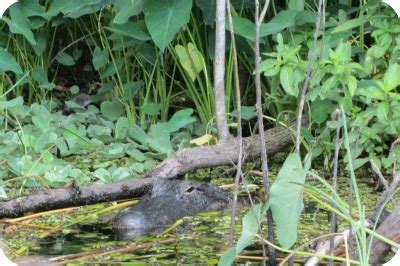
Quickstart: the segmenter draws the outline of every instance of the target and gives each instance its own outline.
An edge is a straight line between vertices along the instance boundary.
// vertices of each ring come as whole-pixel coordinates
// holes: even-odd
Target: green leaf
[[[326,98],[326,97],[331,90],[335,88],[338,84],[338,80],[337,76],[332,76],[325,81],[321,87],[319,94],[321,98],[322,99]]]
[[[144,83],[143,79],[135,82],[130,81],[125,84],[124,84],[122,89],[123,91],[123,100],[127,102],[135,96],[139,90],[143,87]]]
[[[257,116],[256,110],[255,106],[241,106],[241,119],[244,120],[249,120]],[[232,113],[233,118],[234,117],[237,117],[237,110],[234,110]]]
[[[231,247],[222,254],[218,263],[218,266],[231,266],[233,263],[236,257],[236,247]]]
[[[143,145],[145,145],[147,144],[146,141],[148,139],[148,135],[146,133],[142,128],[137,125],[133,125],[129,130],[129,136],[136,141],[137,141]]]
[[[31,29],[31,25],[29,19],[25,16],[20,7],[20,4],[14,4],[16,5],[12,5],[10,9],[10,13],[11,19],[9,19],[5,17],[2,18],[8,25],[11,32],[16,34],[20,34],[24,36],[31,45],[35,45],[36,43],[33,33]]]
[[[103,27],[106,29],[112,32],[125,36],[139,40],[144,41],[150,40],[152,38],[140,28],[137,22],[127,21],[129,22],[127,22],[123,24],[114,24],[110,27]]]
[[[261,24],[260,31],[260,37],[264,37],[270,35],[280,32],[285,29],[291,27],[295,25],[296,16],[298,13],[298,11],[292,10],[284,10],[286,11],[282,11],[275,16],[273,18],[270,22]]]
[[[56,142],[57,138],[57,134],[56,134],[52,132],[44,132],[37,138],[35,142],[34,147],[35,152],[40,153],[41,153],[48,147]]]
[[[135,159],[136,161],[140,162],[144,162],[144,161],[149,159],[149,158],[145,156],[142,152],[132,146],[128,146],[126,149],[126,153],[131,157]]]
[[[4,72],[9,71],[11,71],[17,74],[22,74],[23,72],[20,66],[16,61],[14,57],[4,49],[5,48],[0,47],[0,71]]]
[[[316,18],[316,12],[314,12],[310,10],[301,10],[296,16],[296,23],[295,21],[296,26],[299,26],[307,23],[311,24],[315,24]]]
[[[196,78],[198,73],[200,73],[203,69],[203,57],[202,55],[192,43],[188,43],[187,47],[185,47],[181,45],[176,45],[175,48],[177,54],[180,62],[182,66],[189,75],[193,82]]]
[[[338,25],[332,32],[332,33],[336,33],[348,31],[356,27],[359,27],[365,24],[365,23],[369,21],[369,18],[366,16],[361,16],[357,18],[349,20]]]
[[[261,70],[264,74],[266,76],[272,77],[278,74],[280,70],[280,66],[278,65],[277,64],[277,60],[275,59],[267,59],[263,61],[262,61],[260,66]]]
[[[22,106],[23,104],[23,100],[22,96],[19,96],[11,100],[7,101],[1,101],[1,98],[0,101],[0,110],[2,109],[6,109],[11,108],[17,106]]]
[[[155,116],[160,114],[161,106],[161,104],[157,103],[145,103],[141,108],[141,109],[145,114]]]
[[[87,130],[88,136],[93,138],[110,139],[112,130],[108,127],[107,126],[95,125],[92,124],[88,126]]]
[[[61,52],[57,54],[56,59],[60,64],[67,66],[71,66],[75,64],[75,61],[72,56],[64,52]]]
[[[311,103],[311,115],[314,121],[319,124],[325,122],[328,117],[329,112],[328,109],[332,106],[332,102],[331,101],[327,99],[321,100],[318,98]]]
[[[129,18],[133,16],[135,16],[139,14],[143,11],[147,4],[148,0],[116,0],[114,7],[116,9],[117,13],[114,18],[113,23],[119,24],[123,24],[127,22],[128,22]]]
[[[189,108],[190,109],[184,109],[179,111],[174,114],[168,122],[166,127],[166,131],[170,133],[175,132],[184,127],[195,122],[197,118],[192,117],[193,109]]]
[[[357,79],[352,75],[351,75],[349,76],[348,77],[348,85],[350,96],[352,97],[354,96],[357,89],[357,85],[358,83]]]
[[[130,122],[129,121],[126,117],[120,117],[117,121],[115,127],[115,138],[117,139],[121,139],[126,137],[131,126]]]
[[[245,248],[251,244],[256,235],[258,231],[260,222],[265,213],[268,208],[268,205],[264,207],[260,204],[256,204],[258,205],[253,205],[251,209],[246,213],[242,220],[242,232],[237,244],[236,247],[232,247],[223,253],[219,261],[218,265],[226,265],[230,266],[234,261],[237,255],[239,255]]]
[[[288,66],[284,66],[281,68],[280,77],[280,81],[283,88],[288,94],[296,97],[298,96],[299,90],[297,84],[297,83],[294,78],[294,72],[292,67]]]
[[[32,77],[40,84],[47,83],[48,81],[47,73],[46,72],[43,68],[44,67],[37,66],[33,69],[32,70]]]
[[[46,72],[42,67],[38,66],[31,71],[33,79],[37,81],[39,83],[39,87],[42,88],[46,89],[50,91],[56,87],[57,86],[53,83],[48,81],[47,73]]]
[[[61,0],[52,0],[47,13],[45,14],[51,17],[54,17],[61,12],[67,17],[76,19],[81,16],[88,14],[92,14],[98,11],[102,8],[111,3],[107,0],[93,0],[95,1],[87,0],[67,0],[69,1]]]
[[[119,143],[112,143],[99,153],[101,154],[100,155],[105,158],[115,159],[117,158],[121,158],[125,156],[125,144]]]
[[[206,25],[210,25],[214,23],[215,22],[216,6],[216,1],[204,0],[196,0],[196,4],[201,10],[203,15],[204,21],[204,22]]]
[[[129,168],[123,167],[118,167],[113,171],[111,177],[112,175],[112,180],[113,182],[117,182],[121,181],[130,177],[131,175],[128,169]]]
[[[47,45],[46,34],[42,31],[36,33],[36,45],[31,45],[36,55],[41,56],[46,48]]]
[[[163,123],[158,123],[156,124],[151,126],[150,129],[149,134],[150,138],[146,139],[147,143],[153,150],[158,152],[162,154],[170,155],[173,151],[172,145],[170,139],[170,135]]]
[[[236,34],[254,42],[255,38],[255,26],[253,22],[248,19],[237,16],[233,16],[233,18],[232,18],[235,34]],[[227,23],[226,27],[230,32],[230,27],[227,20],[226,25]]]
[[[18,1],[21,2],[23,9],[24,14],[28,17],[41,17],[46,19],[47,21],[50,17],[46,15],[45,7],[41,5],[40,5],[38,1],[26,0],[20,1],[22,0]]]
[[[175,35],[180,29],[181,27],[189,22],[192,5],[192,0],[165,0],[161,1],[157,0],[149,0],[148,6],[145,12],[145,18],[146,24],[151,35],[153,40],[158,48],[163,51],[167,45],[171,42]]]
[[[353,165],[353,169],[356,170],[361,167],[368,162],[370,158],[368,157],[364,158],[358,158],[354,160]],[[347,171],[348,169],[348,164],[346,167]]]
[[[103,168],[99,168],[92,174],[97,178],[103,183],[108,183],[112,180],[111,175],[107,170]]]
[[[112,121],[114,121],[121,117],[125,112],[124,107],[119,101],[115,99],[111,102],[109,101],[105,101],[101,103],[100,108],[101,112],[104,116]]]
[[[50,129],[50,121],[49,116],[42,113],[38,113],[32,117],[32,120],[33,124],[44,132],[48,132]]]
[[[396,63],[389,66],[386,71],[383,78],[384,84],[384,88],[386,92],[392,91],[394,89],[398,86],[400,85],[400,66]]]
[[[260,27],[260,37],[263,37],[277,33],[287,28],[291,27],[295,25],[296,17],[298,11],[292,10],[287,10],[279,13],[268,23],[262,23]],[[234,16],[233,19],[234,30],[236,34],[254,42],[255,38],[255,26],[253,22],[247,19],[238,16]],[[227,20],[226,24],[226,28],[230,31],[229,23]]]
[[[287,158],[271,188],[270,206],[276,226],[277,238],[282,247],[288,249],[296,242],[297,236],[297,226],[298,226],[301,213],[304,207],[303,200],[303,188],[302,184],[304,184],[306,175],[302,165],[300,157],[297,153],[291,153]]]
[[[245,248],[250,245],[258,231],[260,222],[265,213],[267,209],[268,208],[262,208],[263,205],[259,204],[256,204],[249,210],[243,218],[242,221],[242,232],[237,244],[236,249],[236,254],[238,255]]]
[[[386,95],[384,91],[379,87],[373,86],[369,86],[371,87],[363,88],[358,88],[356,92],[357,95],[362,95],[368,98],[369,99],[384,100]]]
[[[96,70],[98,70],[102,67],[108,62],[109,56],[108,50],[106,49],[101,50],[101,48],[100,47],[96,47],[93,52],[93,60],[92,58],[93,65]]]
[[[380,122],[385,125],[388,124],[388,117],[389,109],[390,107],[388,102],[380,102],[377,109],[377,117],[379,121]]]

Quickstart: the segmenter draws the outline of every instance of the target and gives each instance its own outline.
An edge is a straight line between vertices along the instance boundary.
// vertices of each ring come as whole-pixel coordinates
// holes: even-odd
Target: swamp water
[[[180,225],[168,232],[157,236],[151,236],[139,238],[132,241],[121,241],[116,239],[111,230],[111,226],[108,222],[116,212],[102,216],[92,214],[111,205],[100,204],[79,208],[69,209],[63,213],[59,213],[41,217],[37,219],[22,221],[14,225],[2,224],[5,241],[14,254],[22,257],[18,259],[27,260],[31,259],[23,256],[40,256],[43,262],[35,265],[48,265],[44,263],[51,261],[56,265],[60,264],[65,265],[138,265],[151,263],[164,264],[217,264],[220,254],[228,248],[230,217],[229,211],[201,213],[193,217],[185,217]],[[305,199],[306,209],[299,225],[298,246],[313,238],[329,232],[328,212],[318,208],[316,204]],[[360,183],[360,192],[370,214],[380,193],[373,192],[373,188],[366,183]],[[261,262],[255,258],[262,256],[261,245],[256,243],[247,248],[239,262],[259,264]],[[243,205],[239,210],[236,226],[237,239],[241,231],[241,219],[249,208]],[[92,216],[90,221],[78,223],[59,232],[52,232],[48,229],[69,224],[73,221],[87,220],[88,216]],[[346,178],[342,178],[339,183],[340,190],[339,194],[344,197],[348,195]]]

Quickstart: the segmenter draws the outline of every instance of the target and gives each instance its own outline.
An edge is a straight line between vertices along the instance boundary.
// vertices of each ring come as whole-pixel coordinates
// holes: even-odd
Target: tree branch
[[[200,168],[214,167],[226,165],[231,165],[232,161],[236,163],[238,159],[238,139],[232,138],[223,145],[206,146],[184,149],[175,153],[173,156],[160,163],[156,168],[149,172],[133,179],[109,184],[97,184],[79,188],[57,189],[47,190],[42,190],[34,194],[14,199],[0,203],[0,218],[21,216],[28,212],[36,212],[68,207],[99,203],[103,202],[119,200],[142,196],[150,189],[153,182],[158,179],[172,179]],[[271,154],[281,151],[292,144],[292,135],[290,130],[282,127],[275,127],[264,132],[268,139],[266,140]],[[258,135],[254,135],[243,139],[243,150],[247,154],[246,159],[250,160],[260,156],[259,142]]]

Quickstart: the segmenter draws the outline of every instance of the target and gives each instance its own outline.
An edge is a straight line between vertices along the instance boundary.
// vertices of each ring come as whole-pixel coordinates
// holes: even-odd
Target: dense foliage
[[[172,111],[186,107],[193,107],[200,123],[195,128],[198,136],[214,130],[214,98],[211,75],[214,52],[214,23],[215,3],[201,0],[193,1],[139,1],[122,0],[74,1],[22,1],[12,6],[3,18],[0,42],[1,116],[0,123],[4,126],[1,153],[8,156],[8,164],[17,176],[41,175],[48,171],[19,170],[14,166],[18,162],[23,169],[23,156],[28,157],[53,153],[57,149],[62,156],[110,142],[109,151],[122,154],[126,148],[118,146],[117,141],[126,137],[125,129],[137,124],[150,134],[150,140],[136,139],[144,134],[131,133],[128,138],[153,147],[157,153],[168,155],[175,149],[169,144],[170,130],[162,136],[155,135],[158,122],[168,122]],[[265,115],[281,119],[282,115],[296,110],[300,87],[304,80],[309,58],[314,53],[313,73],[307,97],[312,118],[317,126],[316,130],[303,132],[308,142],[313,144],[315,157],[323,153],[329,157],[332,149],[331,130],[324,130],[330,113],[342,104],[356,129],[351,133],[357,168],[372,158],[380,166],[387,168],[392,164],[392,157],[388,153],[388,143],[400,133],[397,87],[400,83],[398,59],[400,51],[400,24],[393,11],[377,1],[371,1],[359,7],[333,3],[327,6],[324,33],[318,40],[316,49],[313,49],[313,27],[317,18],[314,7],[307,2],[297,1],[298,5],[273,5],[270,21],[261,25],[261,40],[263,56],[262,69],[264,75]],[[238,36],[239,55],[243,102],[250,106],[243,108],[242,119],[254,118],[252,69],[253,61],[254,25],[252,21],[252,1],[231,1],[236,11],[234,18],[235,32]],[[228,42],[227,83],[226,87],[228,110],[234,120],[234,98],[231,94],[233,62]],[[66,117],[72,111],[80,115]],[[185,138],[181,133],[176,139]],[[9,133],[10,128],[19,130]]]
[[[42,186],[61,187],[74,182],[79,184],[116,182],[148,171],[158,161],[185,147],[214,143],[216,134],[213,77],[215,34],[215,0],[21,0],[9,9],[0,21],[0,157],[0,196],[6,198],[10,188],[21,188]],[[396,148],[394,157],[389,153],[390,145],[400,134],[400,36],[400,22],[392,9],[378,1],[329,1],[322,18],[320,31],[314,34],[316,22],[321,18],[313,1],[288,0],[284,1],[272,1],[267,18],[261,26],[262,82],[265,119],[286,122],[294,117],[308,68],[312,69],[306,99],[306,111],[310,114],[311,124],[301,132],[314,157],[324,157],[325,166],[329,169],[334,146],[334,131],[339,124],[331,121],[330,114],[343,108],[350,125],[347,143],[351,143],[352,160],[343,156],[350,169],[357,169],[372,159],[379,168],[388,171],[395,161],[400,160],[400,148]],[[243,106],[241,116],[245,122],[245,134],[255,132],[254,83],[254,0],[233,0],[231,4],[238,51],[240,81]],[[290,227],[296,228],[303,205],[301,188],[293,186],[289,188],[278,181],[272,189],[271,209],[286,201],[293,208],[275,217],[291,222]],[[233,89],[234,57],[229,37],[226,47],[226,102],[230,125],[234,129],[237,114]],[[295,183],[303,183],[309,166],[304,171],[300,157],[290,155],[279,176]],[[79,164],[70,160],[69,155],[94,154],[101,159],[90,169],[81,169]],[[278,225],[278,233],[282,246],[291,247],[297,238]],[[250,242],[244,238],[236,252],[240,252]],[[264,214],[265,208],[256,206],[256,214]],[[252,224],[256,222],[247,215],[246,222]],[[116,159],[129,158],[122,163]],[[298,165],[297,174],[292,165]]]

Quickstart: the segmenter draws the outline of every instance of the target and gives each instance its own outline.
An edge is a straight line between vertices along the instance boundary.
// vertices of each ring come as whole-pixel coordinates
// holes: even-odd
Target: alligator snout
[[[152,191],[143,197],[137,204],[122,211],[114,218],[113,228],[118,236],[124,238],[132,238],[163,230],[166,226],[183,217],[193,215],[200,212],[221,210],[227,207],[231,201],[231,197],[220,188],[206,183],[194,181],[164,180],[154,182]]]

